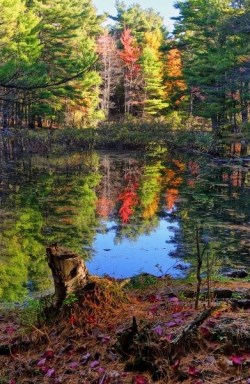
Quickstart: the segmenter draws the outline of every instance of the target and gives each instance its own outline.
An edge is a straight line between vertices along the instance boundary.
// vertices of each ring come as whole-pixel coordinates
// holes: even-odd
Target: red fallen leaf
[[[158,326],[156,326],[153,330],[158,336],[162,336],[164,330],[163,329],[159,324]]]
[[[200,330],[200,332],[204,338],[207,338],[211,336],[211,331],[209,330],[210,329],[204,326],[202,327],[201,325]]]
[[[76,321],[76,317],[72,314],[70,317],[69,321],[70,325],[74,326],[72,325],[74,325]]]
[[[16,384],[16,381],[12,379],[10,380],[9,380],[8,384]]]
[[[37,366],[40,367],[44,366],[46,363],[47,359],[45,358],[42,359],[37,362]]]
[[[176,360],[172,366],[171,364],[171,368],[174,370],[177,370],[180,364],[180,360]]]
[[[49,359],[54,357],[54,351],[52,349],[48,349],[44,352],[43,357],[45,357]]]
[[[188,374],[191,376],[197,376],[200,372],[200,370],[195,367],[190,365],[188,369]]]
[[[95,368],[100,364],[98,360],[93,360],[95,361],[90,362],[90,368]]]
[[[148,380],[143,376],[142,375],[138,375],[134,377],[133,384],[148,384]]]
[[[97,323],[95,317],[91,315],[87,316],[86,320],[88,323],[95,324]]]
[[[49,368],[46,374],[46,376],[50,378],[54,376],[55,374],[55,369],[54,368],[50,368],[50,370]]]
[[[201,379],[199,379],[197,380],[192,384],[203,384],[204,383]]]
[[[235,365],[242,365],[242,364],[245,360],[244,356],[231,355],[233,356],[229,357],[229,358],[233,363]]]
[[[5,332],[9,335],[10,335],[16,331],[16,329],[12,326],[7,326],[5,330]]]
[[[156,305],[150,308],[148,313],[151,315],[154,315],[152,316],[156,315],[160,307],[159,305]]]
[[[161,301],[162,299],[160,295],[151,295],[147,297],[147,300],[152,303]]]

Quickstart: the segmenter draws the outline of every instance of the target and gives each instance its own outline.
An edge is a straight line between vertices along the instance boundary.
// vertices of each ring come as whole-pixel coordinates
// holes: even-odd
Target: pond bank
[[[124,149],[128,150],[135,149],[145,149],[157,145],[170,145],[183,148],[200,150],[204,152],[217,151],[212,133],[207,130],[196,130],[192,131],[172,130],[169,125],[159,124],[146,124],[137,124],[111,125],[98,128],[78,129],[45,129],[29,130],[25,129],[19,130],[11,130],[5,133],[1,133],[0,140],[1,144],[0,149],[4,149],[9,152],[46,153],[55,152],[62,153],[65,149],[69,150],[82,149],[112,149],[119,150]]]

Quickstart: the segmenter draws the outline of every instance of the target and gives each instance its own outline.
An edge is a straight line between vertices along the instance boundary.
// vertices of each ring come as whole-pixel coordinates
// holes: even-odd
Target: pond
[[[206,250],[206,257],[216,270],[228,265],[249,267],[250,245],[250,206],[249,202],[250,182],[250,160],[238,161],[236,156],[231,160],[218,160],[210,157],[171,152],[167,147],[146,152],[83,152],[49,156],[27,155],[13,159],[2,158],[0,180],[0,213],[1,219],[0,250],[0,301],[22,301],[32,292],[45,292],[50,289],[52,284],[50,271],[46,262],[46,246],[55,243],[66,246],[82,255],[91,274],[121,278],[125,278],[144,272],[160,276],[167,273],[175,277],[180,277],[192,272],[196,259],[196,234],[198,228],[200,247]]]

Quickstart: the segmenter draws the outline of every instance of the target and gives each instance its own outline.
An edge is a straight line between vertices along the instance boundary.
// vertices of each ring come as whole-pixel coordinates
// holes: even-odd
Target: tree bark
[[[54,281],[56,300],[56,306],[59,307],[61,306],[64,300],[68,295],[77,291],[81,289],[86,285],[88,277],[88,273],[85,265],[83,261],[80,256],[71,251],[66,248],[56,245],[49,246],[46,251],[47,253],[47,258],[49,267],[51,268]]]

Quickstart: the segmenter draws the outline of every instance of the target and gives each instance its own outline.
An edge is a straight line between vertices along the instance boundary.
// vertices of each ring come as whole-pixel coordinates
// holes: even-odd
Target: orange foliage
[[[166,182],[167,182],[172,185],[170,186],[175,186],[175,187],[180,185],[182,182],[182,178],[180,176],[176,177],[176,173],[172,170],[170,169],[166,169],[165,172],[166,176],[165,177]]]
[[[186,169],[186,165],[178,160],[175,160],[174,158],[173,163],[182,171],[184,171]]]
[[[173,210],[174,206],[175,203],[179,194],[179,191],[176,189],[167,189],[166,193],[166,197],[167,209],[171,211]]]
[[[167,59],[166,67],[167,75],[166,90],[169,97],[170,98],[174,97],[175,101],[175,105],[178,105],[183,98],[183,93],[186,89],[187,88],[185,83],[183,79],[182,71],[182,67],[181,56],[180,52],[177,48],[173,48],[168,52]]]
[[[142,215],[142,216],[144,219],[148,219],[152,218],[155,214],[158,208],[159,202],[159,198],[155,198],[145,209]]]

